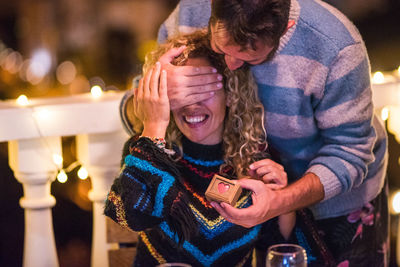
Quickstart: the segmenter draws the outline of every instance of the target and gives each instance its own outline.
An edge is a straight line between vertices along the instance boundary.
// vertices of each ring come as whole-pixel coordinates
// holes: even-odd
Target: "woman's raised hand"
[[[281,165],[270,159],[262,159],[264,160],[257,161],[251,164],[248,172],[250,176],[261,179],[269,188],[274,189],[280,189],[286,186],[288,182],[287,175],[282,165]]]
[[[158,62],[151,68],[140,81],[139,85],[134,94],[134,107],[136,116],[143,122],[144,128],[142,134],[144,136],[164,138],[165,136],[166,130],[170,120],[170,106],[167,91],[167,74],[165,70],[161,70],[161,64]]]

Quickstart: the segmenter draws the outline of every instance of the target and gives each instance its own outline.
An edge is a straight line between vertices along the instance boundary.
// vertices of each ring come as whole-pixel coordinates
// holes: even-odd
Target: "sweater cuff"
[[[324,188],[325,197],[324,197],[323,201],[327,200],[341,193],[342,187],[341,183],[337,177],[330,169],[323,165],[317,164],[318,165],[313,165],[306,171],[313,173],[318,176]]]
[[[138,88],[139,82],[142,77],[141,75],[138,75],[133,78],[132,85],[132,89],[126,91],[122,99],[121,100],[119,108],[121,122],[122,122],[123,127],[128,134],[128,135],[133,136],[137,135],[138,134],[134,131],[133,126],[129,121],[127,114],[127,103],[132,100],[133,94],[134,96],[134,92],[133,88]]]
[[[121,122],[125,131],[131,136],[137,135],[136,134],[134,130],[132,125],[129,121],[127,115],[127,105],[128,101],[132,101],[133,94],[133,90],[127,90],[120,102],[119,109]]]

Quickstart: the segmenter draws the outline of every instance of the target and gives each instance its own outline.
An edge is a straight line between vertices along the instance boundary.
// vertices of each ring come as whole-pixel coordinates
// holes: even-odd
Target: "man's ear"
[[[289,20],[288,23],[287,27],[284,33],[285,35],[286,33],[290,28],[294,26],[296,22],[294,21],[296,20]]]

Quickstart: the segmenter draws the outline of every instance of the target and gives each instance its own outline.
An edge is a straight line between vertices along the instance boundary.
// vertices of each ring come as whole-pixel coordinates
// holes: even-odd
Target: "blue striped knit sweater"
[[[183,140],[183,150],[184,156],[177,162],[170,161],[165,153],[159,149],[148,138],[141,138],[136,141],[132,140],[127,143],[130,148],[130,153],[123,158],[123,167],[119,175],[115,180],[108,195],[105,208],[105,214],[123,226],[139,232],[139,240],[134,266],[154,266],[167,262],[182,262],[197,266],[250,266],[252,250],[267,227],[275,227],[267,236],[271,240],[279,240],[280,236],[277,223],[272,221],[250,228],[245,228],[228,222],[216,212],[205,198],[204,194],[214,174],[219,172],[219,167],[222,163],[222,144],[211,146],[206,146],[193,143],[186,139]],[[194,234],[179,247],[177,236],[173,230],[177,215],[172,212],[183,197],[187,197],[187,205],[193,215],[193,221],[197,221],[198,234]],[[251,206],[251,197],[248,192],[242,194],[237,203],[237,208]]]
[[[259,95],[266,111],[265,122],[270,146],[279,151],[285,169],[292,180],[298,179],[307,172],[314,172],[320,179],[325,189],[325,200],[311,208],[315,217],[319,219],[340,216],[359,208],[377,196],[383,187],[387,164],[387,139],[385,129],[377,117],[373,115],[373,106],[371,102],[370,66],[365,46],[362,39],[354,25],[339,11],[325,3],[317,0],[291,0],[290,19],[297,23],[281,39],[277,54],[271,61],[251,68],[259,87]],[[207,26],[210,13],[210,0],[181,0],[179,5],[161,27],[159,33],[159,41],[161,42],[178,31],[188,33],[199,27]]]

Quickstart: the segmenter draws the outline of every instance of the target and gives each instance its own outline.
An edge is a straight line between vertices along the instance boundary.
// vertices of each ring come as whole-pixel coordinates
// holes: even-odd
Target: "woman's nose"
[[[227,65],[227,67],[231,70],[235,70],[242,66],[244,63],[244,61],[228,55],[225,55],[225,61]]]

